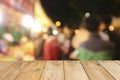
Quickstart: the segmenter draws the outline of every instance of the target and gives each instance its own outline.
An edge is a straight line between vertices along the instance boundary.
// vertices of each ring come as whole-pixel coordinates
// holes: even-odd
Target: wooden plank
[[[116,60],[114,61],[119,64],[120,64],[120,61]]]
[[[22,69],[19,74],[15,79],[16,80],[40,80],[41,75],[43,71],[45,65],[45,61],[32,61],[30,62],[29,63],[29,64],[23,68]]]
[[[83,68],[81,64],[80,65],[80,61],[64,61],[64,66],[65,76],[65,80],[89,80],[86,73]]]
[[[101,66],[98,62],[94,61],[84,61],[86,62],[82,62],[82,64],[89,77],[90,80],[114,80],[114,78]]]
[[[4,61],[0,61],[0,72],[4,70],[8,67],[14,63],[15,62]]]
[[[16,77],[14,76],[18,76],[15,74],[18,72],[19,68],[23,66],[24,65],[26,64],[24,63],[20,61],[21,62],[10,62],[8,63],[12,63],[12,64],[8,66],[8,67],[1,71],[0,75],[0,79],[3,80],[9,80],[7,79],[12,80]]]
[[[113,76],[116,80],[120,80],[120,64],[115,63],[117,62],[111,61],[99,61],[100,64]]]
[[[46,63],[45,69],[40,80],[64,80],[64,76],[63,65],[63,61],[47,61],[47,65]]]

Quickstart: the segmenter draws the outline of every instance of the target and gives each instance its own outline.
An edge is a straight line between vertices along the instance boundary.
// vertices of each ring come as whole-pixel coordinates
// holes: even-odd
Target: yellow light
[[[114,31],[115,27],[113,26],[109,26],[109,29],[110,31]]]
[[[79,29],[76,29],[75,32],[75,34],[79,34]]]
[[[58,27],[61,26],[61,22],[60,21],[56,21],[55,25]]]
[[[43,28],[43,32],[47,32],[47,28]]]

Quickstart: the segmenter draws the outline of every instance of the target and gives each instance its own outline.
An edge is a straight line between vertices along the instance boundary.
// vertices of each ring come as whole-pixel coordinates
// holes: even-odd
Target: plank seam
[[[15,62],[11,63],[9,65],[7,64],[5,65],[4,70],[8,68],[10,66],[14,64]]]
[[[64,80],[65,80],[65,62],[63,60],[63,70]]]
[[[80,65],[81,63],[82,67],[84,70],[89,80],[90,80],[90,78],[88,74],[87,73],[87,72],[84,67],[81,61],[80,60]]]
[[[7,75],[12,70],[9,67],[13,66],[14,65],[16,64],[16,62],[13,62],[13,63],[9,64],[9,66],[7,66],[4,70],[9,69],[8,71],[6,72],[6,74],[4,74],[4,76]],[[3,74],[2,74],[3,77]],[[12,69],[14,69],[12,68]]]
[[[41,75],[39,79],[41,80],[41,78],[43,75],[43,73],[46,67],[47,63],[46,61],[45,64],[41,73]]]
[[[12,80],[16,80],[16,79],[20,74],[22,70],[21,67],[18,69],[20,73]],[[27,66],[29,63],[29,62],[25,64],[23,68]]]
[[[119,65],[120,65],[120,62],[114,61],[116,63]]]
[[[41,80],[41,78],[45,69],[47,61],[46,63],[46,60],[43,68],[43,69],[41,73],[41,76],[38,78]]]
[[[114,76],[102,65],[99,61],[97,61],[99,65],[101,65],[102,68],[110,75],[111,75],[111,77],[115,80],[116,80]]]

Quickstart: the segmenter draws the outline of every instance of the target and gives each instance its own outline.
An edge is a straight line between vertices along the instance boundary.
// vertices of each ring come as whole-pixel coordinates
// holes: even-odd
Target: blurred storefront
[[[0,43],[4,42],[6,44],[7,48],[3,49],[5,48],[0,44],[0,61],[23,60],[32,60],[36,59],[34,57],[35,52],[34,50],[35,46],[33,41],[32,41],[36,34],[38,35],[42,32],[46,32],[48,27],[51,27],[53,24],[51,20],[45,13],[41,5],[40,4],[39,0],[0,0]],[[5,38],[7,37],[8,40],[11,40],[9,41],[7,41],[7,44],[3,38]],[[2,50],[6,52],[4,54],[2,51]],[[4,35],[6,36],[4,37],[2,36]],[[6,35],[4,34],[8,34]]]
[[[5,42],[7,46],[7,50],[5,54],[2,53],[2,50],[0,56],[0,60],[19,60],[17,59],[22,60],[22,59],[24,60],[25,55],[26,57],[24,50],[22,50],[23,45],[20,44],[20,40],[24,34],[24,33],[28,33],[24,30],[26,29],[23,29],[24,26],[22,25],[22,21],[24,17],[24,16],[28,15],[32,17],[35,17],[33,16],[34,6],[33,8],[34,4],[34,1],[32,0],[1,0],[0,3],[0,14],[1,12],[0,17],[1,17],[0,24],[0,34],[1,42],[3,39],[4,44]],[[10,40],[10,37],[7,35],[6,34],[12,35],[10,36],[14,39],[10,41],[8,41],[7,44],[3,38],[6,38]],[[33,58],[31,60],[35,59],[31,55],[29,55],[30,57],[28,58]],[[1,48],[1,50],[4,49],[4,48],[5,47]],[[28,48],[27,46],[26,48]],[[29,60],[31,59],[27,59]],[[3,36],[4,35],[6,36]]]

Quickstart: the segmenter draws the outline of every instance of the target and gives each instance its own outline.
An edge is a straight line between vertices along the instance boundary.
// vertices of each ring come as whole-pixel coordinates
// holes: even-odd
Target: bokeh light
[[[75,32],[75,34],[79,34],[80,30],[78,29],[76,29]]]
[[[61,22],[60,21],[56,21],[55,25],[58,27],[61,26]]]
[[[110,31],[114,31],[115,27],[113,26],[109,26],[109,29]]]
[[[90,17],[90,13],[88,12],[86,12],[85,15],[85,17]]]
[[[57,35],[58,33],[58,31],[57,30],[53,30],[52,34],[53,32],[53,35]]]
[[[42,26],[36,21],[35,21],[32,26],[31,29],[32,32],[41,32],[42,30]]]
[[[26,28],[30,28],[32,25],[34,20],[32,16],[28,15],[24,15],[26,16],[23,16],[22,21],[22,26]]]

